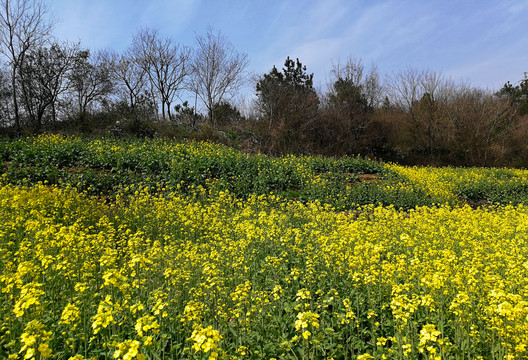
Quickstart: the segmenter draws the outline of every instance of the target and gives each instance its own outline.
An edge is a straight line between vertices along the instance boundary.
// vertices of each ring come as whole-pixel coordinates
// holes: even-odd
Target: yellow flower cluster
[[[16,302],[13,311],[16,317],[20,317],[24,315],[24,311],[28,309],[31,305],[40,306],[39,297],[43,295],[44,291],[40,290],[39,287],[43,284],[35,283],[31,282],[22,286],[19,299]]]
[[[106,356],[122,359],[169,358],[187,359],[200,358],[347,358],[499,358],[523,359],[527,357],[528,320],[528,207],[511,205],[475,210],[469,207],[420,207],[407,211],[381,206],[363,206],[353,213],[336,213],[323,204],[286,201],[274,195],[252,195],[240,200],[228,192],[210,192],[202,188],[154,195],[144,188],[132,188],[131,194],[108,203],[74,191],[42,185],[30,187],[0,186],[0,358],[23,358],[50,357],[78,359]]]
[[[115,345],[118,349],[114,353],[113,357],[115,359],[132,360],[130,359],[144,360],[146,359],[145,355],[139,353],[140,342],[136,340],[126,340]]]
[[[158,324],[157,319],[153,316],[149,315],[145,315],[137,320],[135,327],[135,329],[139,337],[143,337],[150,329],[154,333],[158,333],[160,325]]]
[[[528,170],[512,169],[470,168],[458,168],[446,167],[442,168],[430,167],[407,167],[391,164],[386,166],[392,170],[408,179],[412,185],[418,188],[434,195],[438,203],[447,203],[456,204],[459,200],[459,195],[457,189],[461,186],[479,188],[479,184],[484,186],[491,184],[495,187],[500,187],[506,184],[510,183],[520,184],[525,187],[528,185]]]
[[[52,332],[46,331],[44,325],[37,320],[32,320],[26,325],[23,333],[20,338],[23,345],[19,352],[24,353],[25,351],[24,359],[31,359],[35,357],[37,353],[44,358],[48,358],[52,356],[52,351],[49,347],[48,343],[51,339]]]
[[[212,360],[218,357],[218,346],[217,344],[222,338],[217,330],[213,329],[212,325],[205,328],[199,327],[195,328],[190,338],[193,342],[192,348],[197,352],[201,351],[205,353],[210,353],[209,359]]]
[[[319,315],[310,311],[305,312],[301,312],[297,314],[297,319],[295,322],[295,329],[298,331],[302,331],[302,335],[304,339],[308,339],[311,333],[308,329],[310,326],[314,328],[319,328]]]
[[[114,317],[113,312],[114,314],[114,305],[111,300],[111,295],[107,295],[104,300],[100,302],[97,310],[97,314],[93,317],[92,327],[94,331],[94,334],[96,334],[102,329],[106,328],[111,324],[115,323]]]
[[[61,315],[61,319],[60,323],[63,324],[71,324],[72,326],[72,330],[75,330],[78,325],[77,323],[80,318],[80,313],[79,309],[76,305],[72,303],[68,303],[63,310]]]

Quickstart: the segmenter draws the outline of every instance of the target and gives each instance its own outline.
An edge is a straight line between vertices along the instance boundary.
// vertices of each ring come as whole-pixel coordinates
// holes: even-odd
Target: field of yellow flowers
[[[457,169],[407,168],[354,158],[332,159],[305,157],[271,158],[247,155],[206,143],[172,144],[160,141],[87,140],[47,136],[35,138],[0,143],[3,160],[0,194],[0,358],[11,359],[499,359],[524,359],[528,357],[528,208],[523,191],[527,188],[527,171],[503,169]],[[366,184],[355,179],[360,173],[378,173],[377,180]],[[487,200],[486,206],[474,208],[463,203],[472,197]],[[498,193],[508,198],[506,203],[494,200]]]

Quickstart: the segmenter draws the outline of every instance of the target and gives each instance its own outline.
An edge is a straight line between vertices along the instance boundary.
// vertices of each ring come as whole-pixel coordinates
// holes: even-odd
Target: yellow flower
[[[158,323],[155,317],[149,315],[145,315],[137,320],[135,325],[135,329],[138,334],[139,337],[143,337],[145,333],[151,330],[155,333],[159,332],[160,325]]]
[[[418,345],[420,352],[424,352],[425,347],[428,351],[428,352],[433,354],[436,353],[436,349],[431,346],[425,346],[431,344],[437,342],[438,338],[441,334],[441,332],[437,330],[434,324],[428,324],[423,326],[423,327],[420,331],[420,341]]]
[[[39,300],[40,296],[44,295],[44,291],[38,289],[43,285],[38,283],[29,283],[25,285],[21,288],[20,298],[16,302],[13,311],[15,313],[16,317],[20,317],[24,315],[24,311],[30,307],[31,305],[35,305],[39,306],[40,304]]]
[[[24,344],[21,349],[19,353],[26,352],[24,359],[30,359],[35,356],[36,351],[35,347],[38,343],[37,349],[42,357],[51,357],[52,352],[47,343],[51,340],[52,333],[45,330],[44,325],[37,320],[32,320],[25,326],[24,332],[21,336],[21,342]]]
[[[235,351],[238,353],[243,356],[247,354],[247,352],[248,348],[244,346],[239,346],[237,350]]]
[[[437,330],[434,324],[428,324],[423,326],[423,327],[420,331],[420,343],[424,343],[428,341],[436,342],[437,338],[441,335],[441,332]]]
[[[38,350],[42,356],[46,358],[51,356],[52,354],[52,352],[47,343],[42,343],[38,346]]]
[[[217,343],[222,339],[219,332],[212,327],[211,325],[206,328],[202,328],[200,324],[193,332],[190,339],[194,342],[192,347],[196,352],[200,351],[207,352],[218,349]]]
[[[357,360],[370,360],[375,358],[371,355],[367,353],[362,354],[357,356]]]
[[[115,323],[113,316],[113,311],[114,305],[111,300],[111,296],[107,295],[103,301],[101,301],[98,307],[97,314],[93,318],[92,328],[94,329],[94,334],[96,334],[102,329],[100,328],[105,328],[109,325]]]
[[[26,356],[25,354],[24,359],[32,359],[34,357],[35,353],[35,349],[33,348],[27,348],[26,352]]]
[[[297,319],[295,322],[295,329],[298,331],[308,328],[309,324],[316,328],[318,328],[319,326],[318,318],[319,320],[319,315],[310,311],[306,311],[308,312],[301,312],[297,314]]]
[[[140,343],[136,340],[126,340],[116,344],[118,348],[114,353],[113,357],[116,359],[122,358],[124,360],[130,360],[135,358],[140,359],[144,359],[144,355],[138,353]]]
[[[401,347],[403,351],[405,357],[406,356],[412,351],[412,345],[407,343],[408,344],[403,344]]]
[[[151,345],[153,343],[153,339],[152,336],[146,336],[144,340],[144,345],[147,346]]]
[[[381,337],[377,338],[377,340],[376,345],[379,346],[385,346],[385,345],[387,341],[387,339],[383,337]]]
[[[69,303],[68,303],[64,309],[61,315],[61,319],[60,323],[65,324],[70,324],[76,321],[80,318],[80,312],[78,308],[75,304]]]

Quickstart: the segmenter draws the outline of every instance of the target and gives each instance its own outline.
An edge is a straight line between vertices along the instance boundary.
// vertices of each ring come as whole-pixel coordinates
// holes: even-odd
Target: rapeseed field
[[[489,197],[485,206],[477,208],[464,204],[465,184],[486,184],[477,196],[521,189],[527,176],[523,170],[406,168],[369,162],[304,157],[256,158],[210,144],[123,143],[109,141],[46,137],[4,144],[4,168],[0,186],[0,359],[492,359],[528,359],[528,208],[521,195],[503,204]],[[432,204],[398,207],[380,202],[344,207],[342,200],[362,186],[365,191],[392,194],[384,199],[407,196],[413,205],[418,195]],[[20,178],[21,173],[38,172],[39,153],[33,165],[28,165],[29,152],[43,142],[48,151],[46,179]],[[246,178],[241,169],[273,163],[275,171],[261,170],[262,190],[229,184]],[[197,170],[196,158],[217,169],[172,181],[168,174],[187,160]],[[166,152],[158,158],[158,178],[139,159],[156,153],[152,146]],[[111,158],[124,159],[118,152],[139,146],[138,156],[128,155],[128,175]],[[354,175],[367,168],[380,176],[368,186],[354,180]],[[121,181],[114,189],[101,185],[98,196],[95,191],[101,174]],[[78,162],[79,157],[95,163],[106,157],[109,169]],[[346,184],[337,192],[326,189],[336,178]],[[175,163],[169,152],[188,154]],[[48,177],[53,168],[60,178]],[[447,179],[444,185],[435,187],[439,179]],[[91,145],[98,151],[83,153]],[[96,169],[90,179],[86,169]]]

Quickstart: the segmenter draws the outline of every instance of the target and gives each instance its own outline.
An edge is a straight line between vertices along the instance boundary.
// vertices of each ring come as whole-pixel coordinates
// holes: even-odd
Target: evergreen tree
[[[305,66],[297,58],[295,62],[288,57],[281,72],[274,66],[272,70],[260,78],[256,85],[259,109],[263,120],[267,121],[270,140],[270,150],[277,153],[294,152],[305,152],[310,150],[310,140],[318,114],[318,98],[313,86],[313,74],[308,74]]]

